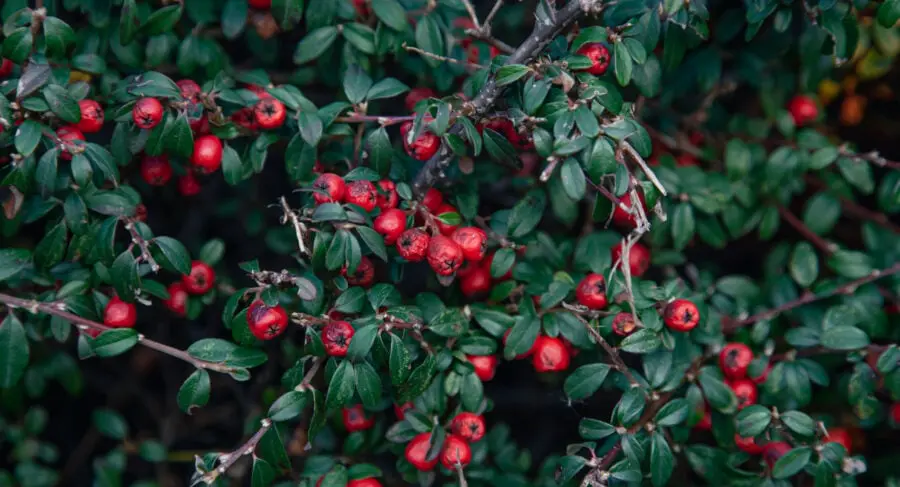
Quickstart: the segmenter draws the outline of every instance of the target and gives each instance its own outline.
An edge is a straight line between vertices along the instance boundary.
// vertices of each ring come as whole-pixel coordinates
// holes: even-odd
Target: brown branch
[[[413,121],[416,117],[415,115],[403,116],[368,115],[354,114],[350,114],[342,117],[337,117],[334,121],[341,123],[358,123],[375,122],[383,126],[388,126],[401,123],[408,121]]]
[[[257,446],[264,436],[273,425],[273,421],[268,418],[264,418],[260,421],[261,427],[247,441],[232,452],[220,455],[219,458],[222,462],[219,466],[203,475],[201,481],[209,485],[213,484],[219,476],[223,474],[244,456],[254,454]]]
[[[807,227],[804,223],[789,210],[783,206],[778,205],[777,209],[782,218],[808,241],[827,256],[833,254],[838,248],[836,244],[830,243]]]
[[[832,193],[833,196],[837,197],[844,211],[853,217],[869,221],[896,234],[900,234],[900,227],[892,223],[885,213],[874,211],[867,208],[841,195]],[[830,189],[825,182],[811,175],[807,175],[805,178],[810,185],[826,191]]]
[[[152,272],[156,273],[160,270],[160,266],[153,257],[150,251],[148,242],[138,233],[135,224],[135,220],[132,218],[124,218],[125,226],[131,237],[133,244],[137,245],[141,252],[140,258],[150,265]]]
[[[578,314],[573,313],[579,321],[581,321],[589,333],[602,347],[613,363],[615,369],[624,375],[632,387],[640,388],[641,384],[635,378],[619,354],[617,349],[611,346],[590,323]]]

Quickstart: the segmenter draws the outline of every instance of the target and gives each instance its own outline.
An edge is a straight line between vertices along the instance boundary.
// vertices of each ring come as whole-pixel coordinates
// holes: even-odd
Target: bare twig
[[[341,123],[358,123],[375,122],[383,126],[388,126],[414,120],[416,115],[400,116],[370,115],[364,115],[352,113],[342,117],[337,117],[334,121]]]
[[[621,145],[624,151],[641,169],[654,186],[663,196],[667,195],[667,191],[657,177],[654,172],[637,152],[630,143],[622,140]]]
[[[243,444],[236,449],[229,453],[219,455],[220,464],[213,470],[206,473],[200,480],[208,485],[213,484],[219,476],[223,474],[245,455],[255,455],[255,449],[264,436],[273,425],[273,421],[268,418],[264,418],[260,421],[261,425],[260,429]]]
[[[578,314],[573,313],[582,323],[590,334],[604,350],[612,362],[616,370],[623,374],[632,386],[640,389],[641,385],[636,379],[619,354],[617,349],[611,346],[590,323]]]
[[[427,57],[445,62],[447,62],[464,66],[468,68],[480,69],[484,69],[485,66],[465,60],[461,60],[444,56],[429,52],[414,46],[409,46],[406,42],[401,45],[405,50],[416,53],[422,56]]]
[[[473,6],[469,0],[461,0],[466,10],[476,29],[481,29],[481,25],[478,19],[477,15]]]
[[[789,210],[782,206],[778,206],[777,209],[782,218],[808,241],[827,256],[832,254],[839,248],[836,244],[828,242],[823,238],[814,232]]]
[[[157,273],[160,269],[160,265],[155,260],[150,251],[148,242],[138,233],[135,224],[135,220],[131,218],[124,218],[125,226],[129,233],[133,243],[141,250],[141,259],[148,263],[150,265],[152,272]]]
[[[896,234],[900,234],[900,227],[891,222],[887,215],[883,213],[871,210],[845,197],[838,194],[833,194],[839,201],[843,209],[850,215],[854,217],[873,222],[875,224]],[[821,180],[811,175],[807,175],[805,179],[811,185],[823,190],[831,189]]]
[[[282,220],[283,224],[290,221],[295,231],[295,233],[298,243],[300,252],[305,255],[309,255],[309,251],[305,243],[306,226],[301,222],[299,220],[296,213],[290,208],[284,196],[281,196],[279,200],[284,213]]]

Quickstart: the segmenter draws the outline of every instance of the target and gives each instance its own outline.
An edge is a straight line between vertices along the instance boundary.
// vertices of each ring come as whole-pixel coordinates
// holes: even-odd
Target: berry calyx
[[[472,455],[470,446],[464,439],[454,434],[449,434],[445,439],[440,456],[440,460],[443,466],[449,470],[455,470],[457,465],[464,467],[470,463]]]
[[[357,404],[349,407],[344,407],[342,411],[342,418],[345,429],[349,432],[361,431],[369,429],[374,426],[375,422],[374,418],[367,416],[361,404]]]
[[[463,412],[456,415],[451,422],[451,432],[469,442],[478,442],[484,437],[486,430],[485,422],[482,416],[471,412]]]
[[[89,99],[85,99],[78,102],[81,115],[81,120],[75,125],[82,133],[95,133],[101,130],[104,122],[104,113],[102,107],[97,101]]]
[[[408,155],[419,161],[426,161],[436,154],[441,145],[440,137],[430,132],[426,129],[421,130],[415,140],[410,141],[409,136],[413,126],[413,122],[409,121],[401,125],[401,135],[404,147]]]
[[[538,373],[563,371],[568,368],[570,361],[570,351],[566,346],[562,339],[548,336],[539,336],[534,347],[535,351],[532,357],[533,366]]]
[[[491,279],[489,270],[479,267],[475,267],[469,272],[460,278],[460,288],[463,294],[469,298],[482,295],[490,291],[491,287]]]
[[[844,447],[848,455],[852,453],[852,438],[847,429],[840,427],[833,427],[828,429],[828,435],[823,441],[827,443],[837,443]]]
[[[169,298],[163,301],[164,306],[177,315],[182,316],[186,315],[186,307],[188,298],[188,294],[182,282],[174,282],[168,286],[167,290],[169,294]]]
[[[430,238],[426,232],[419,228],[412,228],[401,233],[396,242],[396,247],[401,257],[410,262],[419,262],[425,259],[429,248]]]
[[[317,177],[312,186],[315,191],[312,196],[317,204],[339,202],[343,200],[346,187],[344,180],[338,175],[331,173],[324,173]]]
[[[375,187],[370,181],[364,180],[358,180],[347,184],[344,199],[346,203],[358,205],[367,212],[371,212],[376,207],[377,199],[377,193]]]
[[[223,146],[221,140],[214,135],[205,135],[195,139],[193,151],[191,158],[191,163],[199,168],[201,172],[208,174],[220,169],[223,152]]]
[[[385,211],[374,220],[373,227],[375,231],[384,236],[385,244],[392,245],[396,243],[400,236],[406,229],[407,220],[405,212],[396,208],[392,208]]]
[[[201,191],[201,186],[198,180],[191,172],[187,174],[179,177],[177,183],[179,193],[184,196],[194,196]]]
[[[407,445],[405,449],[405,458],[417,470],[425,472],[433,470],[439,460],[435,458],[431,460],[427,459],[428,452],[431,446],[431,432],[420,433],[413,438]]]
[[[758,455],[763,452],[764,448],[757,444],[754,437],[741,437],[739,434],[735,433],[734,438],[735,443],[738,448],[739,449],[751,455]]]
[[[536,352],[538,343],[537,339],[531,344],[531,346],[528,351],[516,356],[515,359],[523,359],[529,357]],[[513,328],[509,328],[504,334],[503,339],[504,347],[506,344],[509,336]]]
[[[370,287],[374,283],[375,273],[374,265],[371,260],[366,256],[362,256],[360,261],[356,269],[352,274],[348,272],[347,266],[342,267],[341,273],[347,280],[348,283],[353,286],[360,286],[366,288]]]
[[[71,160],[76,149],[80,144],[73,143],[76,141],[85,141],[85,138],[82,132],[74,125],[70,125],[68,126],[60,127],[56,132],[61,148],[61,152],[60,157],[64,160]]]
[[[819,109],[814,98],[807,95],[795,95],[789,102],[787,108],[796,126],[804,126],[816,120],[819,114]]]
[[[792,449],[788,443],[782,442],[772,442],[767,444],[763,447],[762,456],[769,469],[772,469],[778,460]]]
[[[751,405],[756,404],[758,395],[757,387],[751,380],[745,379],[739,379],[728,382],[729,387],[731,388],[738,400],[738,408],[739,410]]]
[[[183,98],[191,100],[195,100],[202,91],[200,85],[193,80],[189,79],[182,79],[176,82],[176,84],[179,88],[181,94]]]
[[[730,379],[742,379],[746,377],[748,368],[753,359],[753,353],[749,347],[742,343],[729,343],[723,347],[719,355],[719,366],[726,377]]]
[[[408,112],[411,112],[415,111],[415,106],[422,100],[436,97],[437,95],[432,89],[424,87],[412,88],[403,101]]]
[[[171,179],[173,171],[168,159],[164,154],[160,156],[144,156],[141,162],[140,173],[143,180],[148,184],[152,186],[163,186]]]
[[[284,123],[286,118],[286,107],[282,102],[274,98],[263,98],[254,106],[254,116],[258,126],[264,129],[273,129],[281,127]]]
[[[583,278],[576,289],[576,299],[580,304],[593,310],[597,310],[605,308],[607,304],[606,289],[605,280],[603,276],[592,272]]]
[[[345,357],[355,331],[349,322],[337,320],[332,320],[323,328],[321,336],[324,347],[327,355],[331,356],[340,357]]]
[[[491,380],[494,376],[496,372],[496,367],[498,363],[497,357],[493,355],[484,355],[480,356],[468,355],[466,357],[469,362],[473,365],[475,374],[481,381],[486,382]]]
[[[113,328],[130,328],[134,327],[137,318],[135,305],[132,303],[127,303],[116,296],[112,296],[105,307],[103,317],[103,323],[107,326]]]
[[[211,290],[215,283],[215,272],[209,265],[204,262],[196,260],[192,262],[190,273],[181,277],[187,292],[191,294],[198,295],[204,294]]]
[[[162,119],[163,115],[163,105],[158,99],[151,97],[144,97],[137,101],[132,110],[132,117],[135,124],[142,129],[151,129],[158,125]]]
[[[449,276],[454,274],[459,269],[463,262],[463,253],[458,244],[449,238],[442,235],[432,237],[428,246],[427,257],[429,264],[438,275],[445,276]]]
[[[396,208],[399,202],[399,196],[396,190],[395,182],[385,179],[379,181],[377,185],[376,204],[380,209],[385,210]]]
[[[421,203],[427,208],[430,213],[435,213],[443,204],[443,196],[441,192],[434,188],[429,188],[428,190],[422,199]]]
[[[249,329],[254,336],[260,340],[270,340],[278,336],[284,332],[287,326],[288,321],[288,317],[287,313],[283,307],[279,305],[269,307],[261,300],[254,300],[248,309],[246,317]]]
[[[450,238],[459,245],[463,253],[465,259],[472,262],[478,262],[484,259],[487,248],[487,235],[482,229],[475,227],[459,227],[452,233]]]
[[[650,263],[650,250],[645,246],[637,242],[632,244],[629,253],[627,265],[628,265],[631,275],[635,277],[640,277],[648,270]],[[620,260],[624,250],[622,242],[620,242],[610,249],[613,262]]]
[[[676,299],[668,304],[663,312],[665,325],[675,331],[686,332],[691,330],[696,327],[700,319],[700,314],[698,308],[692,301],[684,299]]]
[[[583,70],[598,76],[604,75],[610,65],[610,54],[608,48],[601,43],[586,43],[579,48],[575,53],[588,57],[591,62],[591,66]]]
[[[629,335],[635,331],[636,325],[633,314],[628,312],[619,312],[614,318],[612,324],[612,329],[615,334],[625,337]]]

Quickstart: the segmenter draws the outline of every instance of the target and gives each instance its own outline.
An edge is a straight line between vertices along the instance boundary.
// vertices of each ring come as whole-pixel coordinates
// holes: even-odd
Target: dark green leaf
[[[0,324],[0,389],[8,389],[14,386],[22,376],[28,363],[30,354],[29,345],[25,330],[18,318],[9,312],[6,317]]]
[[[793,449],[782,456],[775,464],[772,469],[772,476],[777,479],[783,479],[788,478],[802,471],[809,462],[813,451],[808,447],[799,447]]]
[[[581,366],[572,373],[566,380],[564,384],[564,390],[566,394],[570,399],[577,400],[585,399],[591,396],[599,389],[606,377],[610,369],[609,365],[601,363],[594,363]]]
[[[184,382],[179,389],[177,396],[177,402],[181,410],[190,415],[195,407],[201,407],[206,405],[209,399],[211,386],[208,372],[203,369],[196,369]]]

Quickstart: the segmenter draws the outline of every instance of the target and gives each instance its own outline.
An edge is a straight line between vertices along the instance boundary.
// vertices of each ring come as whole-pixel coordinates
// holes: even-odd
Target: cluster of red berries
[[[768,374],[768,368],[758,377],[752,379],[747,377],[748,369],[754,358],[753,353],[749,347],[742,343],[728,343],[719,353],[719,366],[726,378],[726,382],[732,390],[738,399],[738,408],[742,409],[757,402],[758,393],[757,385],[766,381]]]
[[[64,125],[56,130],[57,143],[62,151],[60,157],[64,160],[71,160],[75,153],[81,150],[75,141],[81,142],[85,141],[85,133],[95,133],[101,130],[105,119],[103,108],[97,101],[90,99],[79,100],[79,106],[81,117],[80,121],[76,124]]]
[[[484,419],[480,415],[468,412],[463,412],[456,415],[451,422],[450,427],[451,432],[447,434],[438,457],[428,460],[427,454],[431,446],[431,432],[417,434],[405,447],[405,459],[418,470],[425,472],[433,470],[439,461],[447,470],[454,471],[458,465],[462,468],[466,467],[472,460],[472,454],[470,443],[479,442],[484,436],[486,431]]]
[[[257,103],[252,107],[246,107],[239,110],[232,114],[231,119],[238,125],[251,132],[255,132],[259,130],[273,130],[281,127],[286,120],[287,114],[286,106],[279,100],[275,98],[267,91],[263,88],[255,85],[249,85],[248,89],[257,95],[258,99]]]

